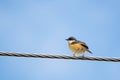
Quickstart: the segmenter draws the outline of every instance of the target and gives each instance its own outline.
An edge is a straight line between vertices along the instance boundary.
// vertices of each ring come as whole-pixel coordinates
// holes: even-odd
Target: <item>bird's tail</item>
[[[86,50],[90,53],[93,54],[90,50]]]

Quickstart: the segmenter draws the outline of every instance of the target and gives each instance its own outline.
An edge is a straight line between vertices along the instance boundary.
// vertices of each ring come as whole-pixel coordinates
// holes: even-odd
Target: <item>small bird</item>
[[[70,38],[66,39],[68,41],[68,45],[70,49],[73,53],[73,56],[77,56],[75,55],[81,53],[79,54],[83,54],[82,57],[84,57],[84,52],[87,51],[92,54],[92,52],[91,52],[86,44],[86,43],[83,42],[78,40],[77,39],[73,37],[68,37]]]

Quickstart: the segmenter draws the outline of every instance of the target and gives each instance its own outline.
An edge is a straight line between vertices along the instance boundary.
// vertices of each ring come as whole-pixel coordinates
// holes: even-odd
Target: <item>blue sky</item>
[[[68,49],[66,40],[69,36],[73,36],[82,41],[86,42],[93,53],[92,55],[86,52],[85,55],[90,56],[94,56],[115,57],[119,57],[120,49],[119,45],[120,37],[119,38],[120,30],[120,4],[120,0],[0,0],[0,51],[11,52],[24,52],[31,53],[54,54],[61,54],[72,55],[72,52]],[[48,59],[35,58],[31,58],[9,57],[4,57],[0,56],[0,79],[3,80],[120,80],[120,73],[119,69],[120,65],[118,62],[103,62],[93,61],[71,60]]]

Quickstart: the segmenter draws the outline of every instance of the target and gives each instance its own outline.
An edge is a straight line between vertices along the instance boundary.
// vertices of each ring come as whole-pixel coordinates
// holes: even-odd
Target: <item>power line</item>
[[[40,58],[46,58],[59,59],[65,59],[78,60],[86,60],[99,61],[109,61],[116,62],[120,62],[120,58],[114,57],[102,57],[88,56],[83,57],[81,56],[77,57],[65,55],[60,55],[46,54],[37,54],[33,53],[35,54],[28,53],[24,53],[12,52],[0,52],[0,56],[9,56],[22,57],[27,57]]]

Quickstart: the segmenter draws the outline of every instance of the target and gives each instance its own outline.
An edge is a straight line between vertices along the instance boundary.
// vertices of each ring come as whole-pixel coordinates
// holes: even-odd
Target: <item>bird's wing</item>
[[[79,44],[86,48],[87,49],[89,49],[87,45],[86,44],[86,43],[79,41],[74,41],[76,42],[72,42],[72,44]]]
[[[90,48],[85,44],[87,43],[81,42],[80,42],[82,46],[83,46],[88,49]]]

